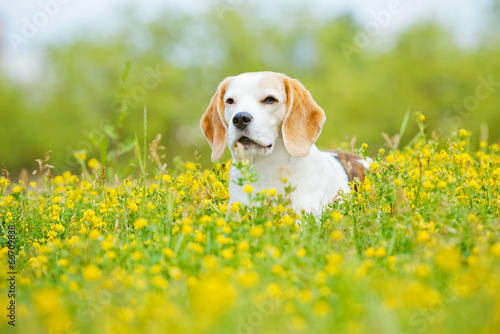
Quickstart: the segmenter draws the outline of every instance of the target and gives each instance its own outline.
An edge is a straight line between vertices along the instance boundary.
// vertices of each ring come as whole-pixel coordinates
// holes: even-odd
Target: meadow
[[[399,148],[389,137],[385,149],[362,144],[354,152],[375,159],[365,181],[325,210],[321,218],[290,211],[286,194],[281,196],[273,189],[256,193],[250,184],[254,174],[248,165],[231,166],[231,161],[205,169],[194,159],[190,162],[177,161],[167,169],[161,164],[156,145],[135,145],[138,176],[123,178],[110,174],[105,164],[82,153],[74,154],[81,165],[81,172],[51,175],[50,159],[41,159],[35,181],[13,183],[5,169],[0,181],[0,220],[2,229],[0,279],[2,313],[12,300],[6,293],[9,289],[9,226],[15,226],[15,328],[3,314],[0,331],[6,333],[378,333],[496,333],[500,327],[500,149],[498,143],[480,142],[476,151],[471,149],[472,134],[464,129],[457,131],[444,145],[425,130],[424,115],[414,114],[419,131],[406,147]],[[242,181],[253,200],[253,206],[228,205],[228,168],[242,168],[248,177]],[[345,150],[351,150],[349,143],[343,143]]]

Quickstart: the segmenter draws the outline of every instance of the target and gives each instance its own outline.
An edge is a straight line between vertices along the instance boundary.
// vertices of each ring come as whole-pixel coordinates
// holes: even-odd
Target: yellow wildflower
[[[457,249],[448,247],[442,249],[436,254],[435,259],[437,265],[442,269],[446,271],[455,271],[460,267],[461,255]]]
[[[320,300],[313,305],[313,314],[315,314],[317,316],[322,317],[324,316],[330,311],[331,307],[329,303],[323,300]]]
[[[424,243],[430,240],[430,235],[428,231],[424,230],[419,230],[417,234],[417,242],[420,243]]]
[[[88,161],[88,165],[91,169],[95,169],[99,167],[100,166],[100,162],[97,159],[93,158]]]
[[[152,280],[153,285],[161,289],[164,289],[168,287],[168,282],[166,279],[159,275],[157,275],[153,277]]]
[[[135,230],[139,230],[147,226],[148,226],[148,224],[146,220],[142,218],[138,218],[134,223],[134,228]]]
[[[246,185],[243,189],[244,192],[248,193],[252,193],[254,189],[251,185]]]
[[[343,239],[343,235],[340,231],[336,230],[335,230],[331,232],[330,237],[334,240],[341,240]]]
[[[264,230],[262,226],[255,226],[251,228],[249,233],[251,237],[258,238],[259,238],[264,234]]]
[[[86,266],[83,270],[82,275],[84,280],[87,281],[95,281],[99,280],[102,276],[102,272],[100,268],[95,265],[91,264]]]

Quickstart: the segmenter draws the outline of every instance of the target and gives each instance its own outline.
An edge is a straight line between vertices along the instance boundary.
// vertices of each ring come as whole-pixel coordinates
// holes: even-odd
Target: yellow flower
[[[157,264],[154,264],[151,268],[151,272],[153,275],[157,275],[157,274],[161,273],[162,269],[161,265]]]
[[[336,211],[335,211],[331,213],[332,220],[336,223],[338,223],[342,217],[342,214],[340,212]]]
[[[62,202],[64,200],[59,196],[57,196],[52,199],[52,203],[53,203],[57,204]]]
[[[335,230],[331,232],[330,237],[334,240],[341,240],[343,239],[343,235],[340,231],[336,230]]]
[[[193,233],[193,227],[189,225],[183,225],[182,228],[182,233],[186,235],[189,234]]]
[[[224,249],[223,251],[222,249],[221,256],[225,259],[232,259],[233,257],[233,253],[232,249]]]
[[[116,258],[117,254],[116,252],[109,250],[111,251],[106,252],[106,257],[110,259],[112,259]]]
[[[280,286],[276,283],[271,283],[267,285],[266,289],[266,293],[270,296],[276,299],[277,299],[281,298],[282,294],[282,290]]]
[[[111,250],[109,249],[113,248],[114,243],[113,238],[111,235],[108,235],[104,241],[103,239],[101,246],[104,251]]]
[[[435,259],[437,265],[442,269],[446,271],[453,271],[457,270],[460,266],[461,256],[460,252],[454,248],[447,247],[442,249],[436,254]]]
[[[271,272],[276,275],[279,276],[283,276],[285,274],[285,270],[283,266],[279,264],[275,264],[271,269]]]
[[[243,251],[248,251],[249,249],[249,241],[241,241],[238,245],[238,251],[245,252]]]
[[[425,115],[421,114],[420,113],[419,118],[420,122],[422,122],[426,119]]]
[[[186,280],[186,284],[188,287],[192,287],[197,283],[198,279],[194,276],[189,276]]]
[[[239,202],[235,202],[231,204],[231,208],[230,209],[232,213],[237,212],[240,210],[241,203]]]
[[[327,256],[327,260],[325,265],[324,270],[326,273],[334,275],[338,274],[341,270],[340,266],[343,261],[343,259],[341,255],[337,253],[332,253]],[[317,280],[322,278],[322,273],[318,273],[319,276],[316,277]]]
[[[169,276],[176,280],[180,280],[182,277],[182,272],[180,268],[176,266],[169,268],[168,271]]]
[[[47,287],[35,293],[33,298],[34,304],[37,310],[42,314],[46,315],[59,312],[62,307],[60,300],[60,293],[54,288],[49,288]]]
[[[173,258],[174,256],[175,255],[173,250],[169,248],[163,248],[163,250],[162,251],[165,256],[169,258]]]
[[[205,215],[204,216],[200,218],[200,222],[204,224],[207,223],[211,222],[212,220],[213,219],[209,216]]]
[[[249,194],[253,192],[254,188],[250,185],[246,185],[243,189],[243,191]]]
[[[267,194],[268,197],[273,197],[277,195],[277,190],[273,188],[270,188]]]
[[[137,212],[139,208],[137,204],[133,201],[128,204],[128,209],[129,207],[130,212],[135,213]]]
[[[84,154],[86,153],[81,151],[79,152],[74,152],[74,157],[78,159],[79,160],[85,161],[87,158],[86,154]]]
[[[324,316],[330,311],[331,307],[329,303],[323,300],[320,300],[313,305],[313,313],[317,316],[322,317]]]
[[[68,264],[68,260],[67,260],[63,258],[62,260],[61,258],[58,262],[59,266],[64,267],[66,267]]]
[[[134,228],[135,230],[139,230],[147,226],[148,226],[148,224],[146,220],[142,218],[138,218],[134,223]]]
[[[1,179],[0,177],[0,186],[3,187],[7,187],[10,183],[11,182],[7,179],[2,177]]]
[[[498,243],[496,243],[492,246],[490,251],[491,251],[492,254],[498,257],[500,257],[500,243],[496,242]]]
[[[297,256],[300,258],[303,258],[306,254],[306,250],[304,248],[300,248],[297,252]]]
[[[258,238],[259,238],[264,234],[264,230],[262,226],[255,226],[251,228],[249,233],[251,237]]]
[[[204,250],[203,246],[197,243],[190,243],[189,246],[189,248],[199,254],[202,254]]]
[[[443,180],[439,180],[441,181],[438,181],[437,186],[439,188],[446,188],[447,184],[447,182]]]
[[[212,255],[207,255],[202,258],[202,261],[207,270],[208,270],[212,271],[216,269],[218,265],[218,258]]]
[[[216,226],[220,227],[224,227],[226,224],[227,223],[223,220],[225,219],[219,218],[215,221]]]
[[[224,235],[220,234],[216,237],[217,242],[221,244],[222,245],[224,245],[228,243],[229,242],[227,238]]]
[[[428,231],[424,230],[419,230],[417,234],[417,242],[420,243],[424,243],[430,240],[430,235]]]
[[[300,300],[305,303],[310,303],[308,302],[312,301],[313,296],[310,290],[309,289],[305,289],[301,291],[299,295]]]
[[[460,129],[459,132],[459,137],[462,138],[471,136],[471,133],[467,131],[464,129]]]
[[[215,276],[209,276],[200,279],[191,289],[189,296],[190,305],[195,312],[205,316],[210,316],[210,318],[215,319],[235,303],[237,295],[236,290],[230,282],[223,277]]]
[[[291,217],[287,215],[286,215],[281,218],[281,222],[285,225],[289,226],[294,224],[296,220]]]
[[[168,287],[168,281],[164,278],[161,276],[157,275],[153,277],[152,280],[153,285],[154,285],[159,288],[164,289]]]
[[[89,238],[90,240],[94,240],[100,237],[101,235],[101,233],[96,229],[92,229],[89,234]]]
[[[171,181],[171,176],[168,174],[163,174],[165,175],[162,175],[161,179],[164,183],[165,182]]]
[[[381,247],[378,247],[375,251],[374,255],[376,256],[374,257],[385,257],[387,252],[386,253],[386,249]]]
[[[74,292],[77,292],[80,288],[79,283],[73,280],[71,281],[70,281],[68,285],[70,290]]]
[[[259,274],[256,272],[246,272],[237,276],[237,280],[242,286],[247,288],[250,287],[254,286],[258,283],[259,279]]]
[[[100,166],[100,162],[97,159],[93,158],[88,161],[88,165],[91,169],[95,169],[99,167]]]
[[[416,266],[415,270],[415,274],[417,277],[424,278],[429,276],[430,272],[431,271],[429,266],[426,264],[420,264]]]
[[[100,268],[93,264],[88,264],[83,270],[82,275],[84,280],[87,281],[98,281],[102,276],[102,272]]]
[[[375,256],[375,252],[374,248],[370,247],[369,248],[365,250],[365,254],[367,257],[371,257]]]
[[[143,256],[141,252],[137,251],[136,251],[131,254],[131,258],[136,261],[140,261],[141,260]]]
[[[370,165],[370,171],[376,171],[380,166],[380,164],[376,162],[372,162]]]

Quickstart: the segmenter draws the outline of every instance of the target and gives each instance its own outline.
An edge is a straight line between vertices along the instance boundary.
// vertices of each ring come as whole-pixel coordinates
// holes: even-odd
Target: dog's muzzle
[[[272,148],[272,144],[265,146],[260,144],[249,138],[245,136],[244,136],[239,139],[238,139],[237,143],[239,143],[243,145],[243,147],[248,148],[268,149]]]

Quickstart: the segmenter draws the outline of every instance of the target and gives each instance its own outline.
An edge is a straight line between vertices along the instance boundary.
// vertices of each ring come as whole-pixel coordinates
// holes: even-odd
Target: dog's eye
[[[232,105],[230,104],[234,104],[234,99],[230,98],[229,97],[226,101],[226,103]]]
[[[278,100],[272,96],[269,96],[265,98],[262,102],[268,104],[272,104],[276,102],[278,102]]]

